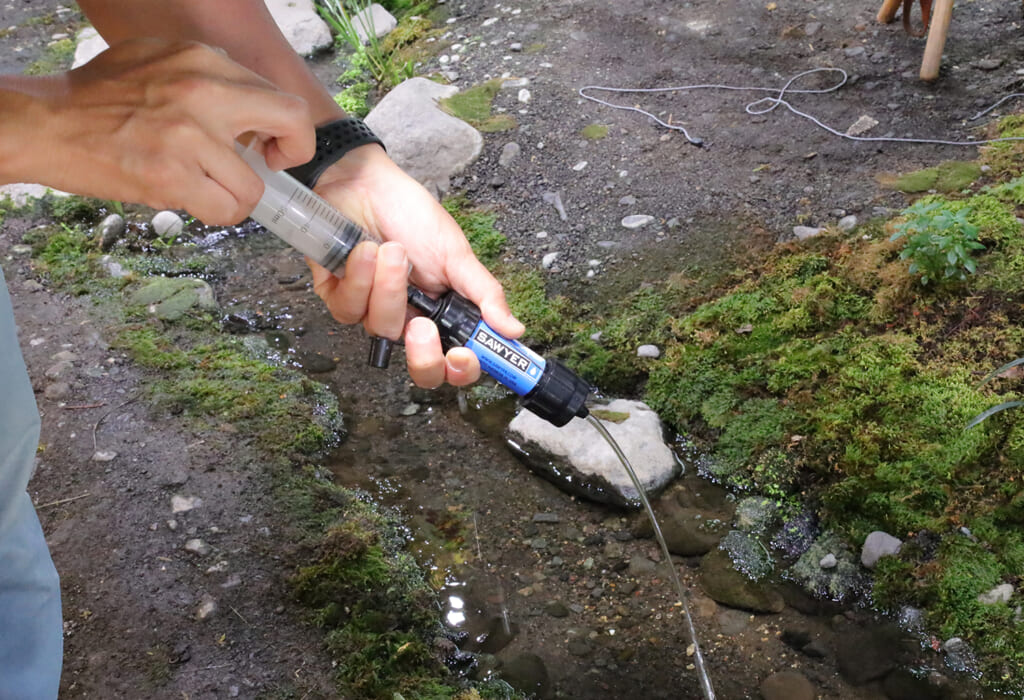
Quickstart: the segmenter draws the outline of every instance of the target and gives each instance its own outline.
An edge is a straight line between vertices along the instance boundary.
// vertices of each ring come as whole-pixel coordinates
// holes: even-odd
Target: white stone
[[[90,25],[79,30],[76,36],[76,45],[72,68],[77,68],[90,61],[108,48],[108,45],[95,28]]]
[[[14,206],[19,207],[25,206],[30,200],[42,198],[48,194],[61,197],[68,196],[68,193],[50,188],[43,185],[31,183],[13,183],[0,186],[0,201],[9,197]]]
[[[181,234],[184,229],[184,220],[176,213],[169,210],[164,210],[155,214],[151,221],[151,225],[155,234],[161,238],[165,237],[172,238]]]
[[[877,126],[879,122],[875,119],[867,115],[863,115],[856,120],[846,131],[846,135],[851,136],[858,136],[867,132]]]
[[[450,178],[460,172],[478,157],[483,148],[483,137],[477,130],[465,122],[446,113],[437,106],[437,100],[456,94],[459,88],[439,84],[424,78],[413,78],[403,82],[388,93],[366,118],[366,123],[387,145],[389,157],[436,196],[447,192]]]
[[[115,459],[118,455],[117,451],[109,450],[98,450],[92,455],[92,460],[98,462],[109,462]]]
[[[201,539],[189,539],[184,546],[185,550],[198,555],[204,556],[210,553],[211,547]]]
[[[521,148],[519,144],[515,142],[509,142],[504,145],[498,160],[500,166],[505,167],[509,167],[514,160],[521,154]]]
[[[205,597],[197,608],[195,615],[196,619],[201,621],[209,618],[215,614],[217,610],[217,602],[211,597]]]
[[[508,428],[508,443],[524,460],[523,451],[527,451],[537,459],[529,465],[565,489],[598,501],[623,506],[636,506],[639,493],[610,446],[595,433],[595,428],[583,419],[575,418],[559,429],[525,409],[519,413]],[[603,422],[604,426],[618,443],[630,461],[646,494],[654,494],[667,485],[680,469],[675,457],[663,437],[663,427],[658,415],[642,402],[618,399],[598,408],[610,412],[628,414],[622,422]]]
[[[646,344],[638,347],[636,353],[637,357],[644,358],[656,359],[661,356],[661,352],[657,345],[650,344]]]
[[[849,233],[856,229],[858,222],[856,215],[848,215],[840,219],[838,223],[838,228],[845,233]]]
[[[531,100],[531,94],[529,90],[525,88],[519,90],[517,99],[521,103],[528,104]]]
[[[202,504],[202,499],[192,496],[173,495],[171,500],[172,514],[188,512]]]
[[[868,535],[862,547],[861,560],[862,565],[869,569],[873,569],[881,557],[886,556],[894,555],[899,552],[902,545],[902,540],[882,531],[874,531]]]
[[[838,563],[836,556],[832,553],[827,553],[819,562],[819,567],[823,569],[831,569],[836,567]]]
[[[574,165],[572,169],[577,172],[579,172],[583,170],[587,167],[588,163],[587,161],[580,161]]]
[[[1013,595],[1015,590],[1012,584],[1007,583],[1003,583],[984,594],[980,594],[976,599],[981,603],[987,605],[993,605],[1003,603],[1008,603]]]
[[[795,226],[793,229],[794,236],[799,240],[805,240],[820,235],[825,232],[824,228],[801,226]]]
[[[329,27],[316,10],[312,0],[266,0],[266,5],[277,25],[295,51],[302,56],[312,55],[316,51],[330,47],[333,43],[333,38]]]
[[[554,264],[558,257],[559,253],[557,252],[552,252],[545,255],[542,259],[542,265],[544,269],[550,269]]]
[[[621,225],[628,229],[637,229],[646,225],[654,221],[656,217],[649,215],[631,215],[624,217],[621,221]]]

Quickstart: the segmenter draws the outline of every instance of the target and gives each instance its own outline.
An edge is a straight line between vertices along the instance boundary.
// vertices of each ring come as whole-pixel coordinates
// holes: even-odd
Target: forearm
[[[156,37],[172,40],[198,41],[225,50],[232,59],[266,78],[284,91],[300,96],[309,103],[315,123],[320,124],[345,115],[305,64],[304,60],[293,51],[261,0],[118,0],[81,0],[78,4],[104,38],[111,44],[131,38]]]

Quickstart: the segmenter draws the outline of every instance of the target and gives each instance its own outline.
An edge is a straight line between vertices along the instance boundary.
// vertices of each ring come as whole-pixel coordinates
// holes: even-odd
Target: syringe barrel
[[[294,248],[338,276],[342,276],[345,261],[355,246],[363,240],[376,240],[362,228],[342,215],[328,203],[286,172],[270,170],[261,153],[251,148],[246,148],[238,144],[236,148],[241,156],[262,179],[265,186],[264,193],[250,217]]]

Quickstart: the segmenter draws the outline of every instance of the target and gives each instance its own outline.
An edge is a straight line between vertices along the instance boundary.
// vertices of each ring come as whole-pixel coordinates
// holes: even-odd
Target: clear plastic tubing
[[[348,256],[357,244],[365,240],[381,241],[345,217],[327,202],[286,172],[269,170],[261,153],[236,143],[236,149],[241,156],[260,177],[265,185],[264,193],[250,217],[294,248],[337,276],[343,276],[344,264]]]

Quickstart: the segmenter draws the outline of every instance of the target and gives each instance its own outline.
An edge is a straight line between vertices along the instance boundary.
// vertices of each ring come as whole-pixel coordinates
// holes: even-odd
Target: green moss
[[[597,409],[592,409],[590,413],[603,422],[622,423],[629,419],[630,415],[628,412],[620,412]]]
[[[362,117],[366,116],[369,111],[367,100],[371,90],[371,86],[368,82],[363,81],[354,83],[335,95],[334,98],[335,102],[344,109],[346,113],[357,116]]]
[[[25,75],[33,76],[53,74],[68,69],[72,63],[75,49],[75,42],[71,39],[61,39],[48,44],[41,57],[27,66],[24,72]]]
[[[1024,141],[1006,141],[987,145],[981,148],[982,162],[991,168],[989,176],[996,180],[1011,179],[1020,175],[1020,164],[1024,154]],[[1024,115],[1012,115],[1001,119],[997,127],[997,137],[1024,137]]]
[[[516,121],[512,116],[505,114],[491,115],[492,102],[501,89],[502,79],[495,79],[474,86],[448,98],[441,99],[439,105],[448,113],[467,122],[483,132],[493,132],[509,130],[516,127]]]
[[[957,192],[968,187],[981,176],[981,169],[979,164],[974,162],[948,161],[935,167],[909,173],[896,178],[891,182],[894,188],[906,193],[919,193],[934,190],[944,193]]]
[[[550,296],[547,292],[544,280],[537,271],[514,265],[502,265],[497,268],[496,275],[505,289],[506,297],[515,316],[525,324],[526,328],[525,340],[531,345],[546,347],[567,339],[572,329],[573,308],[568,299],[561,296]]]
[[[496,215],[489,211],[479,208],[472,207],[464,197],[448,197],[441,203],[461,227],[475,254],[482,262],[488,265],[493,265],[504,247],[507,238],[495,226],[497,219]]]
[[[426,36],[432,27],[430,19],[410,15],[402,18],[394,29],[381,40],[381,49],[386,53],[392,53],[417,41]]]
[[[598,140],[607,137],[609,130],[608,126],[601,124],[596,123],[586,126],[581,130],[581,134],[585,139],[592,140]]]

